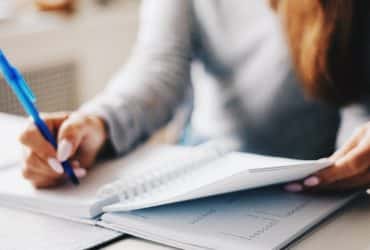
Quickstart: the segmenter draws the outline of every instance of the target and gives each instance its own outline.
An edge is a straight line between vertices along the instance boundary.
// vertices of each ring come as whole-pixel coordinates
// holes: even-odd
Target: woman
[[[25,163],[24,176],[39,188],[53,186],[64,180],[63,170],[59,162],[71,159],[78,177],[83,178],[103,148],[110,147],[118,154],[128,151],[135,143],[151,134],[169,120],[190,86],[190,67],[192,62],[199,60],[217,81],[222,93],[233,96],[233,101],[225,105],[231,118],[237,126],[237,132],[244,141],[246,151],[265,154],[299,158],[314,158],[327,157],[339,148],[330,158],[334,164],[329,168],[319,172],[300,182],[288,184],[285,189],[294,192],[305,190],[338,190],[364,187],[370,184],[370,127],[368,121],[368,88],[370,84],[366,69],[369,65],[367,28],[369,4],[365,1],[327,0],[280,0],[270,1],[273,11],[266,2],[257,0],[182,1],[165,0],[145,0],[142,7],[141,24],[137,45],[129,64],[116,76],[107,89],[96,98],[71,114],[66,113],[48,114],[45,119],[60,141],[57,153],[46,143],[32,125],[21,136],[21,142],[30,149]]]

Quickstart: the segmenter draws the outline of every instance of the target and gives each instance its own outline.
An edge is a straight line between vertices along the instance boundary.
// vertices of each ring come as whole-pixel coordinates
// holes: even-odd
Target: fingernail
[[[64,170],[61,164],[57,160],[53,158],[49,158],[48,161],[49,166],[57,173],[59,174],[63,174]]]
[[[293,184],[289,184],[284,187],[285,190],[289,192],[299,192],[303,190],[303,188],[301,184],[295,183],[291,183]]]
[[[61,162],[63,162],[67,160],[71,155],[72,148],[72,144],[68,141],[64,139],[64,140],[61,141],[58,146],[57,159]]]
[[[85,177],[87,173],[85,169],[81,168],[77,168],[73,170],[75,171],[74,172],[77,177],[77,178],[81,178]]]
[[[319,178],[315,176],[312,176],[308,178],[304,181],[304,185],[310,187],[317,186],[320,182]]]

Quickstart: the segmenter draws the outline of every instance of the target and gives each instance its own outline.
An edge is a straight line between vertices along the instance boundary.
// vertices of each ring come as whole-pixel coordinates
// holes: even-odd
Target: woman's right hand
[[[24,163],[23,176],[27,179],[37,188],[45,188],[55,186],[64,182],[67,178],[60,163],[66,160],[70,160],[75,173],[78,178],[82,178],[86,176],[88,168],[94,163],[98,154],[101,150],[107,139],[107,135],[105,123],[100,117],[88,115],[84,115],[76,112],[77,113],[57,113],[47,114],[42,117],[58,141],[58,152],[53,148],[50,143],[44,139],[32,121],[20,137],[21,143],[27,148],[27,152]]]

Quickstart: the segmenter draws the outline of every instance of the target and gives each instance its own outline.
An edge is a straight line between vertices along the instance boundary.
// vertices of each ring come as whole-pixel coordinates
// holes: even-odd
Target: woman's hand
[[[325,191],[348,190],[370,187],[370,173],[369,169],[370,165],[370,122],[364,125],[356,131],[343,147],[336,152],[329,158],[333,163],[331,167],[322,170],[300,182],[292,183],[285,186],[286,191],[297,192],[302,191],[306,189],[316,191]]]
[[[28,150],[23,171],[23,176],[30,181],[37,188],[44,188],[54,186],[59,184],[66,180],[62,165],[59,163],[66,160],[70,160],[75,173],[78,178],[83,178],[86,174],[88,169],[94,162],[96,157],[106,141],[107,135],[105,125],[102,119],[96,116],[88,116],[77,113],[55,113],[44,115],[43,118],[49,128],[54,134],[58,140],[58,151],[56,152],[49,142],[44,139],[32,122],[20,137],[20,141]]]

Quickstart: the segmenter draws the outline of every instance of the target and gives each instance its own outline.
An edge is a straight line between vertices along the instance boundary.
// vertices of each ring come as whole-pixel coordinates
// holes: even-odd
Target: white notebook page
[[[0,139],[1,137],[0,144],[0,169],[10,167],[15,165],[21,161],[23,153],[22,148],[18,140],[19,136],[24,129],[28,121],[25,119],[0,113]]]
[[[90,211],[92,206],[101,200],[97,196],[98,190],[105,184],[113,182],[126,176],[138,175],[137,173],[145,174],[153,168],[157,168],[166,164],[173,164],[180,160],[183,162],[189,159],[189,153],[193,152],[192,148],[188,148],[171,146],[144,146],[126,157],[102,163],[95,166],[88,172],[88,176],[81,180],[80,185],[76,187],[69,183],[55,188],[41,190],[37,190],[26,180],[21,175],[21,170],[19,166],[0,170],[0,204],[13,205],[19,207],[27,207],[31,209],[46,212],[50,214],[89,218],[95,216],[102,211]],[[101,203],[102,206],[113,202]]]
[[[86,249],[116,238],[121,235],[120,233],[94,226],[64,220],[38,214],[31,213],[24,211],[0,207],[0,219],[1,223],[0,234],[1,249],[12,250],[60,250],[71,250]]]
[[[121,197],[121,202],[103,208],[105,212],[125,211],[149,207],[197,198],[258,187],[300,179],[329,165],[329,161],[306,161],[256,155],[244,153],[230,153],[202,164],[191,167],[180,175],[161,184],[158,184],[156,188],[143,188],[146,184],[139,185],[133,192],[129,187],[127,192],[132,192],[136,194],[131,196],[125,193],[125,197]]]
[[[345,204],[355,196],[347,194],[324,196],[317,196],[306,194],[296,194],[284,192],[279,187],[272,187],[262,189],[252,190],[197,200],[129,212],[103,214],[103,220],[109,226],[134,235],[180,248],[193,249],[247,249],[276,249],[281,248],[331,213]]]

